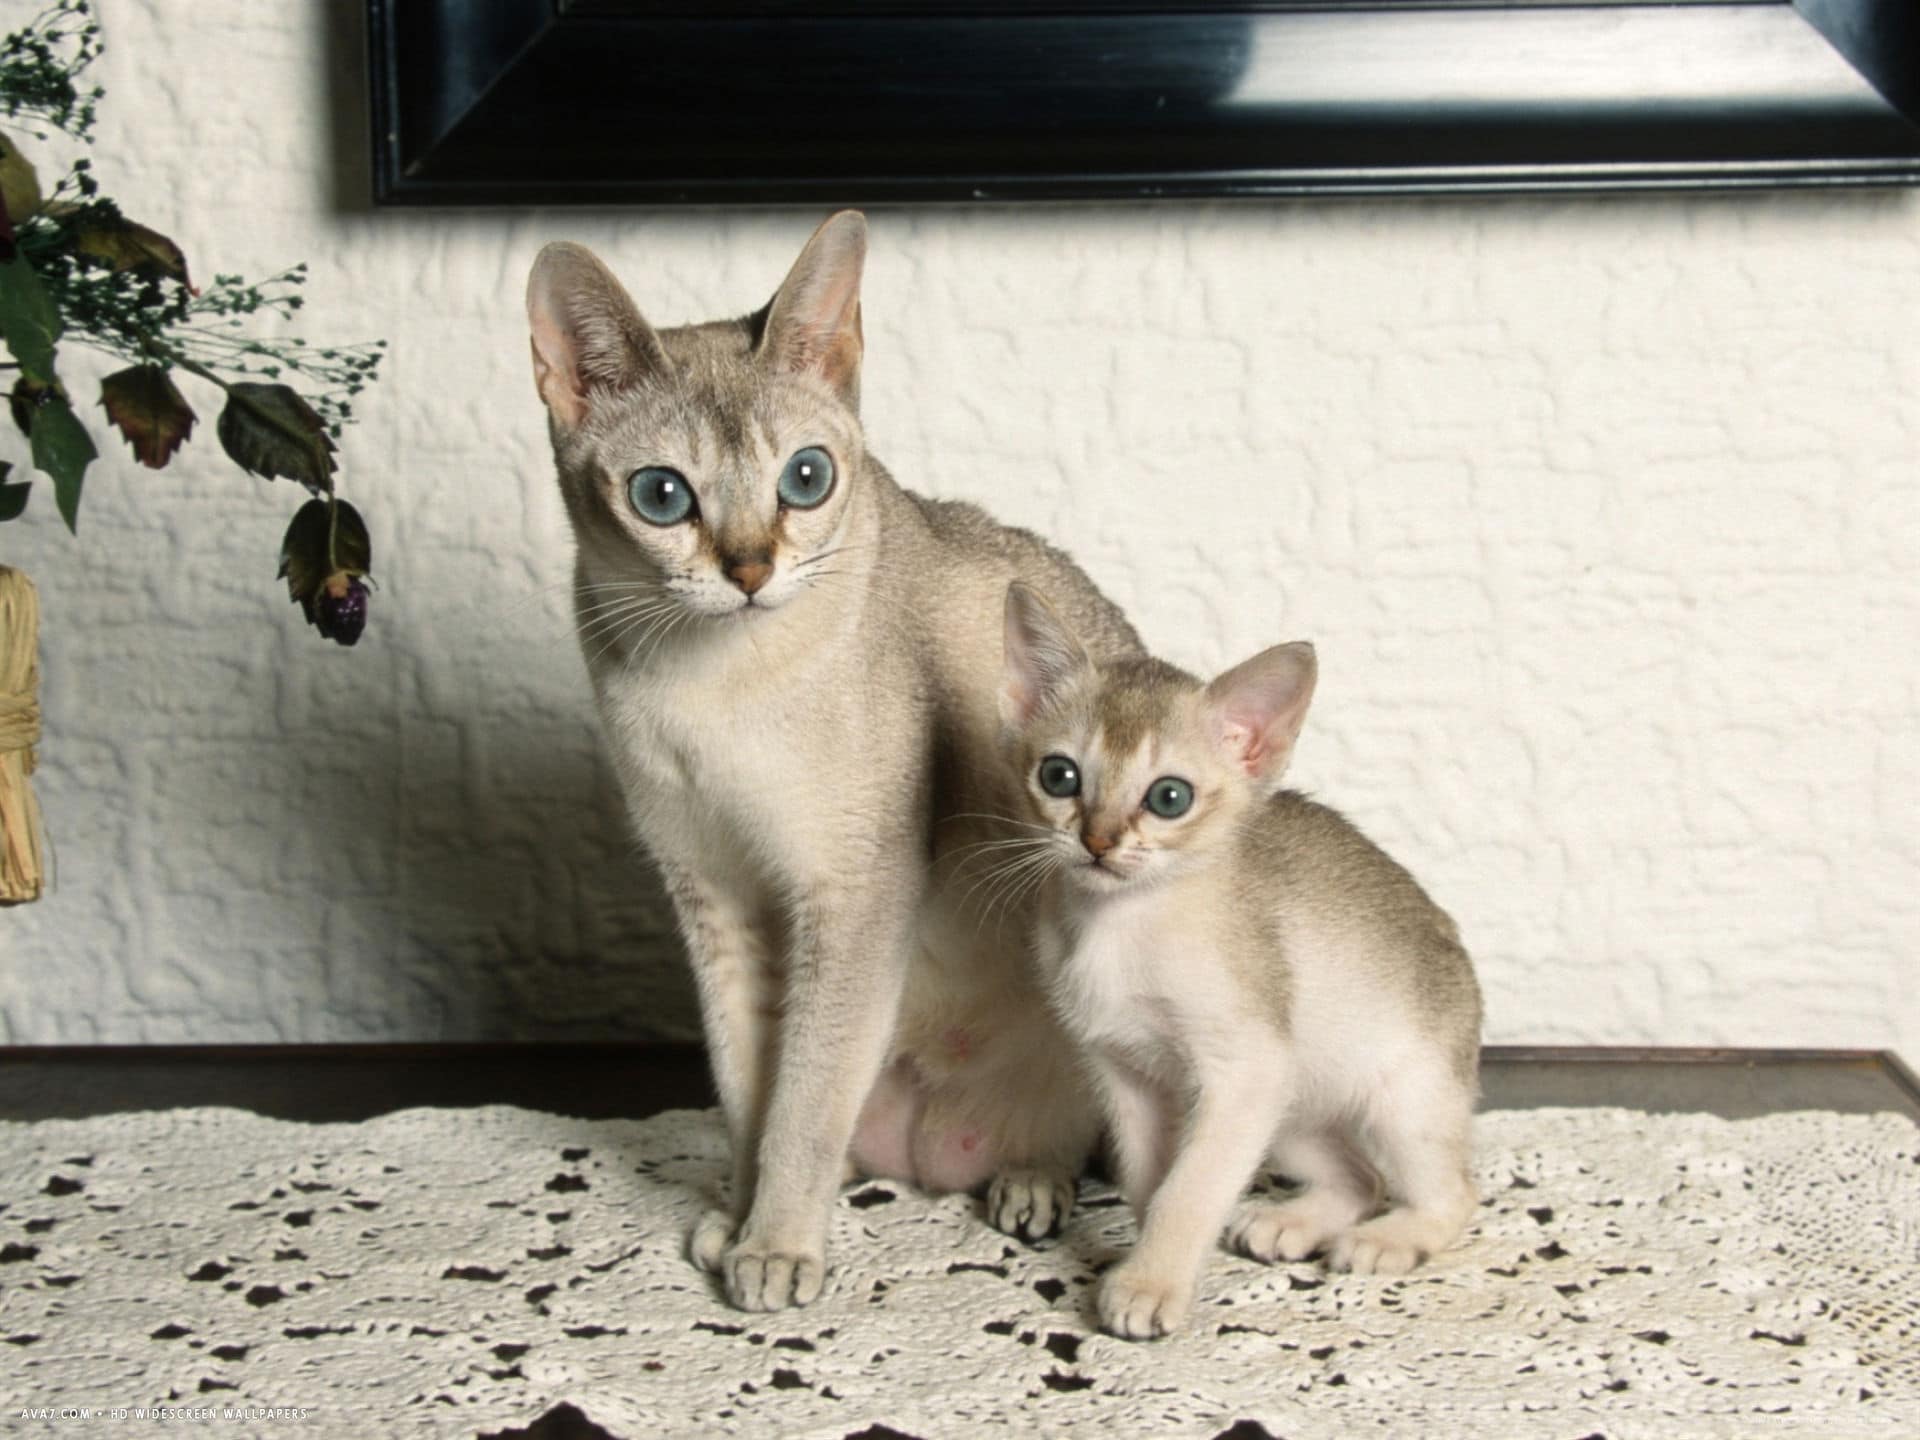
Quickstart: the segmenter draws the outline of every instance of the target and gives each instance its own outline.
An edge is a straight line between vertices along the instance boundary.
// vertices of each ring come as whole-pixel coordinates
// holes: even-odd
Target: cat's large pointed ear
[[[1296,642],[1267,649],[1216,678],[1207,689],[1207,705],[1216,738],[1243,772],[1268,786],[1277,785],[1284,773],[1305,718],[1317,680],[1317,661],[1312,644]]]
[[[1062,688],[1092,665],[1089,655],[1074,634],[1037,592],[1019,581],[1011,582],[1005,600],[1005,648],[1000,704],[1003,724],[1010,729],[1022,728]]]
[[[850,210],[833,215],[816,230],[770,303],[758,351],[766,362],[786,373],[815,373],[836,389],[849,408],[857,411],[863,342],[860,309],[860,288],[866,252],[867,225],[862,213]]]
[[[665,373],[671,366],[659,341],[611,271],[586,248],[567,242],[556,242],[543,247],[528,278],[527,303],[536,389],[556,423],[565,430],[579,425],[597,399],[627,391],[651,374]]]

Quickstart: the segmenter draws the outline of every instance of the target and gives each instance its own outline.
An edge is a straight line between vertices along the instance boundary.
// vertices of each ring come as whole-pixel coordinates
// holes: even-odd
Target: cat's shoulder
[[[1265,803],[1264,815],[1273,826],[1324,832],[1350,832],[1358,837],[1359,829],[1342,812],[1301,790],[1284,787],[1271,795]]]
[[[1000,522],[981,506],[969,501],[929,497],[901,486],[900,492],[917,510],[931,532],[944,544],[970,552],[1002,552],[1010,545],[1048,550],[1053,548],[1032,532]]]
[[[1460,933],[1454,921],[1427,893],[1410,871],[1339,811],[1297,790],[1280,790],[1264,804],[1250,833],[1260,867],[1270,878],[1279,879],[1293,898],[1369,916],[1371,925],[1397,925],[1411,933],[1436,934],[1451,947],[1457,947]]]
[[[1344,813],[1300,790],[1288,788],[1277,791],[1255,810],[1249,830],[1250,840],[1271,862],[1348,872],[1355,868],[1401,868]]]

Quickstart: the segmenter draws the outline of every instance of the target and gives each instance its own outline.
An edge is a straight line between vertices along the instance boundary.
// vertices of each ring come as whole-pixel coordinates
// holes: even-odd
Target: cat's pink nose
[[[750,597],[763,587],[774,569],[770,562],[756,560],[737,563],[729,566],[726,573],[736,586]]]
[[[1096,860],[1101,859],[1114,848],[1115,842],[1113,838],[1097,835],[1091,832],[1084,832],[1082,838],[1083,845]]]

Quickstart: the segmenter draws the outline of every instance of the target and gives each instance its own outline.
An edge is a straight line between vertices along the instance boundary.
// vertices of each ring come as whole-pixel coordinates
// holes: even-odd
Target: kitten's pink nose
[[[1097,861],[1113,849],[1116,842],[1113,838],[1097,835],[1091,832],[1084,832],[1082,838],[1083,845]]]
[[[765,560],[751,560],[733,564],[728,567],[726,573],[736,586],[750,597],[763,587],[773,570],[772,564]]]

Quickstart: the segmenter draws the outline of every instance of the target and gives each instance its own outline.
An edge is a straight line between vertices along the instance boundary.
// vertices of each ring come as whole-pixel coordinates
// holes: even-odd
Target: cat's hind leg
[[[1057,1235],[1073,1207],[1077,1193],[1077,1176],[1068,1168],[1042,1169],[1018,1167],[1000,1170],[989,1185],[986,1203],[987,1220],[997,1229],[1031,1244]]]
[[[990,1158],[991,1178],[986,1191],[985,1217],[996,1229],[1032,1244],[1058,1234],[1075,1204],[1078,1178],[1100,1136],[1100,1111],[1072,1045],[1052,1022],[1043,1002],[1036,996],[1025,1016],[1007,1015],[994,1042],[991,1067],[965,1078],[970,1106],[986,1139],[981,1151]]]
[[[1472,1216],[1478,1200],[1469,1174],[1469,1133],[1472,1105],[1472,1090],[1438,1060],[1433,1065],[1400,1068],[1370,1104],[1355,1137],[1386,1183],[1391,1208],[1336,1237],[1328,1253],[1332,1269],[1360,1274],[1403,1275],[1453,1243]]]
[[[1304,1188],[1286,1200],[1250,1199],[1242,1203],[1225,1231],[1226,1248],[1265,1263],[1300,1260],[1318,1251],[1372,1213],[1380,1201],[1379,1179],[1339,1137],[1323,1132],[1289,1134],[1277,1142],[1270,1153],[1271,1164]]]

